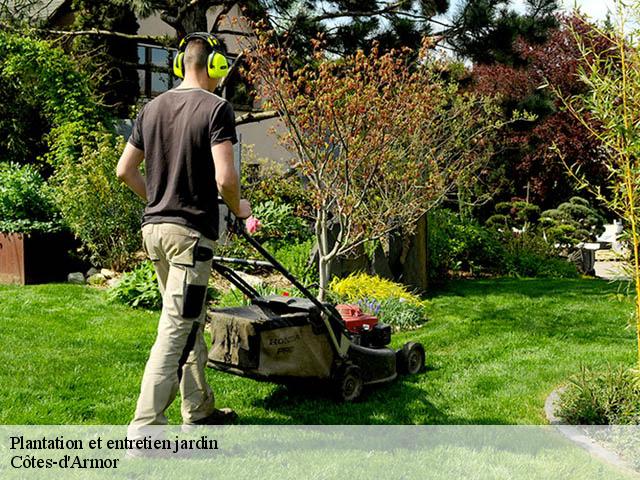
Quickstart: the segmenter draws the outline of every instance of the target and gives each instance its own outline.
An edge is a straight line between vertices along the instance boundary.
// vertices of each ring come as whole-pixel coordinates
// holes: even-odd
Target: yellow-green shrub
[[[352,303],[362,299],[374,299],[380,302],[390,298],[404,299],[407,302],[417,306],[425,303],[417,296],[411,293],[407,288],[402,285],[377,276],[373,276],[363,273],[354,274],[342,279],[334,278],[331,282],[329,287],[332,292],[341,298]]]
[[[144,205],[115,175],[116,164],[125,144],[124,140],[105,128],[87,129],[81,125],[69,123],[58,130],[58,136],[51,152],[51,160],[56,166],[56,173],[49,179],[54,189],[55,202],[61,211],[64,220],[74,234],[82,241],[92,264],[109,267],[116,270],[123,270],[130,266],[137,251],[141,248],[140,221]]]

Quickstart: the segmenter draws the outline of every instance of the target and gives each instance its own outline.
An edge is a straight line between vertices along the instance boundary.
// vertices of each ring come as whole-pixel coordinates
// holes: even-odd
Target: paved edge
[[[566,422],[556,415],[556,407],[560,396],[566,387],[558,387],[549,394],[545,401],[544,409],[546,417],[550,424],[556,427],[559,432],[569,440],[575,443],[580,447],[587,451],[590,455],[610,464],[627,473],[640,478],[640,472],[634,469],[630,463],[623,459],[616,453],[603,447],[602,445],[594,441],[591,437],[587,436],[579,426],[571,425]]]

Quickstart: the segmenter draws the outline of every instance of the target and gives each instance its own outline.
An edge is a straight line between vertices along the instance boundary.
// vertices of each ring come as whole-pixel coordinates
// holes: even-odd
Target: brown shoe
[[[228,408],[221,409],[216,409],[208,416],[198,420],[194,421],[191,425],[219,425],[232,424],[237,420],[238,416],[232,409]]]

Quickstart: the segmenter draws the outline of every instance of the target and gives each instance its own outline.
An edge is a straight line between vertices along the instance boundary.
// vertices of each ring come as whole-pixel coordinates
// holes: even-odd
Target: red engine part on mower
[[[374,316],[365,314],[357,305],[347,304],[338,304],[336,308],[344,322],[349,332],[357,334],[371,330],[378,322],[378,318]]]

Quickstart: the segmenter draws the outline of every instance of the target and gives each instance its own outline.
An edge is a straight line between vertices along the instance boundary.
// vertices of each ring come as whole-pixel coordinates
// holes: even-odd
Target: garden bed
[[[582,367],[579,373],[574,375],[561,387],[555,390],[548,398],[545,405],[545,412],[550,423],[558,425],[561,432],[572,441],[583,447],[593,455],[615,465],[628,470],[634,469],[640,473],[640,377],[637,372],[622,365],[607,365],[596,370]]]
[[[608,463],[629,474],[640,473],[640,464],[638,453],[640,446],[639,428],[620,425],[577,425],[568,423],[560,415],[563,402],[562,397],[566,394],[567,386],[565,385],[554,390],[547,398],[545,405],[545,414],[550,424],[555,425],[560,433],[570,441],[586,451],[595,458]]]

